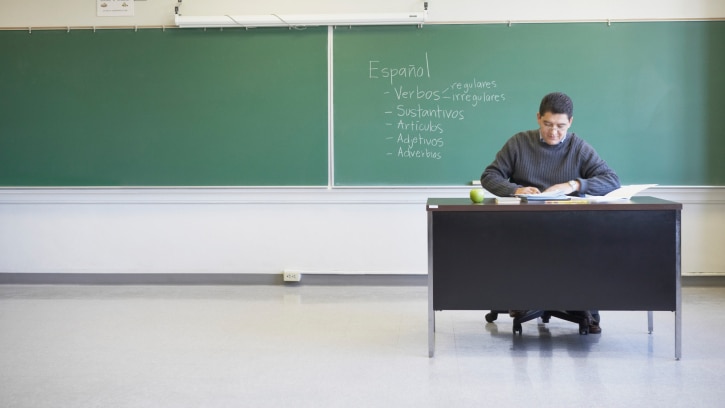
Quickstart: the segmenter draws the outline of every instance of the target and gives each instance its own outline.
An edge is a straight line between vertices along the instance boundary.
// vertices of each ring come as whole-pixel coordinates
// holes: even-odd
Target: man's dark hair
[[[563,93],[558,92],[548,94],[542,99],[539,110],[541,116],[548,112],[555,114],[566,114],[570,120],[573,116],[573,103],[570,97]]]

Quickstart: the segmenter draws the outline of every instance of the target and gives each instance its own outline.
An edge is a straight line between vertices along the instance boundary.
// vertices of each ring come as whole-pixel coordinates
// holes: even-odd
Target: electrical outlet
[[[301,274],[300,272],[292,271],[284,271],[283,274],[283,280],[286,282],[297,282],[301,281]]]

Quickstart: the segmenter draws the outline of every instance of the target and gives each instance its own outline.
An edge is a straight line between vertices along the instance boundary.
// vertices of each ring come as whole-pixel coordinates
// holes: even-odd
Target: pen
[[[587,204],[590,202],[587,200],[548,200],[543,202],[546,204]]]

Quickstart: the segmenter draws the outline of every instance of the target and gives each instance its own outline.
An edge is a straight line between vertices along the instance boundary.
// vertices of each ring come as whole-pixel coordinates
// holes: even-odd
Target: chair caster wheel
[[[485,320],[489,323],[493,323],[496,319],[497,321],[498,313],[491,312],[485,315]]]
[[[589,329],[588,325],[580,325],[579,332],[580,335],[588,335],[589,333]]]
[[[514,323],[513,326],[513,333],[516,334],[522,334],[522,327],[521,323]]]

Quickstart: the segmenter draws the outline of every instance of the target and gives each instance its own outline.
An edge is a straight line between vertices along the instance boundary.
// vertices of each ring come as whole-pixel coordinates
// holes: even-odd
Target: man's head
[[[541,136],[544,142],[550,145],[554,145],[558,144],[563,140],[567,133],[568,129],[571,125],[573,120],[573,102],[565,93],[558,92],[548,94],[542,99],[537,117],[540,128]]]
[[[556,92],[545,95],[540,104],[539,113],[540,116],[544,116],[548,112],[555,114],[566,114],[568,119],[573,118],[573,102],[569,96],[560,92]]]

